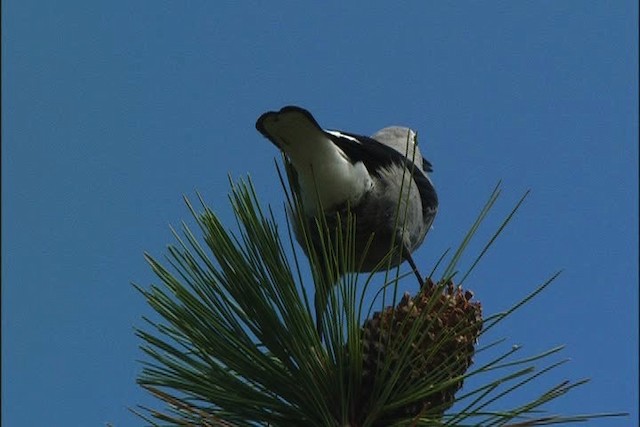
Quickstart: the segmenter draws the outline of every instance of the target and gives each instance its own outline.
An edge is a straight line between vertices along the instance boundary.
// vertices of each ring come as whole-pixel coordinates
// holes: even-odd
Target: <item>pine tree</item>
[[[162,284],[144,288],[136,285],[161,320],[137,330],[147,357],[138,383],[166,404],[163,409],[140,408],[136,413],[153,425],[192,426],[316,426],[320,427],[417,426],[527,426],[565,423],[618,414],[562,416],[542,414],[541,407],[587,381],[563,381],[517,408],[494,410],[505,396],[524,387],[564,363],[553,361],[561,347],[533,356],[516,358],[519,347],[509,348],[488,359],[473,363],[479,352],[495,350],[501,342],[478,347],[480,337],[548,286],[557,274],[507,311],[483,319],[481,303],[460,286],[522,203],[522,198],[457,285],[454,281],[459,261],[468,244],[500,193],[498,185],[446,267],[439,268],[447,254],[438,262],[426,284],[415,295],[399,293],[400,276],[397,269],[384,270],[383,286],[379,275],[338,274],[341,266],[356,262],[351,218],[345,218],[347,232],[339,235],[328,233],[324,253],[309,256],[316,288],[328,292],[326,312],[321,316],[325,332],[322,340],[316,332],[315,312],[301,265],[305,260],[298,255],[289,223],[282,233],[271,210],[263,211],[250,182],[232,183],[231,202],[240,231],[231,233],[201,198],[201,213],[186,200],[203,236],[202,240],[184,223],[180,233],[173,231],[177,244],[168,247],[167,267],[150,255],[145,257]],[[468,389],[462,386],[469,377],[487,376],[487,383]],[[288,193],[289,209],[297,213],[295,194]]]

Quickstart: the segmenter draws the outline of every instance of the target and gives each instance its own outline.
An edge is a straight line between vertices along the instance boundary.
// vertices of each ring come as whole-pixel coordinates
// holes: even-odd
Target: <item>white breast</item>
[[[364,194],[371,189],[373,182],[366,168],[362,162],[352,164],[343,152],[326,137],[316,141],[311,141],[307,144],[286,151],[298,174],[298,178],[301,189],[303,207],[308,215],[315,215],[319,212],[318,199],[324,212],[329,212],[337,206],[346,202],[357,204]]]

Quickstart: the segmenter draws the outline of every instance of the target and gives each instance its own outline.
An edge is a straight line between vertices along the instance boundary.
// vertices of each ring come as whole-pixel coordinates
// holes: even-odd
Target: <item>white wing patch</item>
[[[362,142],[352,136],[344,134],[338,131],[332,130],[324,130],[325,132],[340,138],[343,138],[354,142],[358,144],[362,144],[360,143]]]

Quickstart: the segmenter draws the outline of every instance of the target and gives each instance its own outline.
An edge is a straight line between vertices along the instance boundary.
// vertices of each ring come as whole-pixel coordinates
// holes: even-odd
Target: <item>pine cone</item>
[[[363,415],[367,413],[374,382],[382,377],[389,378],[389,373],[400,368],[400,378],[394,389],[399,392],[411,383],[421,388],[439,385],[464,374],[471,364],[477,338],[482,329],[481,303],[470,301],[474,294],[450,283],[440,287],[429,280],[414,298],[406,293],[396,308],[388,307],[367,320],[362,328],[363,352],[363,375],[358,407]],[[430,394],[421,401],[412,402],[383,415],[384,420],[375,425],[387,425],[396,420],[419,416],[440,419],[446,410],[452,406],[455,394],[464,382],[460,379],[444,388]],[[408,359],[412,361],[408,366],[398,367],[397,363],[401,352],[406,350],[407,340],[411,340]]]

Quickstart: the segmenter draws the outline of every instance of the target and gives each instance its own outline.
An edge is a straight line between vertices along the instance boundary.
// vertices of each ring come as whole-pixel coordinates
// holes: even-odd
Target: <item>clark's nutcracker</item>
[[[431,164],[421,156],[414,131],[404,127],[387,127],[368,137],[340,131],[324,130],[307,110],[294,106],[287,106],[276,112],[270,111],[258,117],[256,129],[284,152],[294,169],[292,187],[299,189],[303,211],[309,222],[311,231],[316,230],[314,219],[323,213],[329,227],[336,226],[338,214],[345,223],[347,208],[355,216],[355,253],[362,257],[352,269],[362,272],[372,271],[391,252],[390,265],[396,266],[406,259],[422,286],[424,282],[410,254],[423,242],[436,214],[438,203],[436,192],[427,172],[431,172]],[[312,239],[318,255],[323,253],[318,239]],[[304,238],[296,228],[296,237],[305,249]],[[318,295],[316,295],[316,311],[318,308]],[[319,305],[324,308],[324,301]]]

